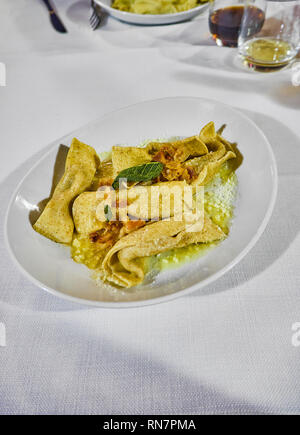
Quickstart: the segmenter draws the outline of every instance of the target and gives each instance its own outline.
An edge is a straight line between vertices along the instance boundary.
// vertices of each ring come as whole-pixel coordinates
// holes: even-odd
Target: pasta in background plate
[[[114,0],[112,3],[112,7],[119,10],[139,14],[169,14],[181,12],[189,10],[194,8],[200,4],[207,3],[208,0]]]

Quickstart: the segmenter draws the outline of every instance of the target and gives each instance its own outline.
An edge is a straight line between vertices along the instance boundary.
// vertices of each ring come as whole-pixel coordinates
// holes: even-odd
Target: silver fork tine
[[[96,16],[94,15],[96,14],[93,14],[90,19],[90,24],[94,31],[95,28],[98,24],[98,20]]]
[[[90,22],[90,24],[93,30],[96,30],[99,26],[101,22],[101,16],[99,15],[95,5],[94,0],[91,0],[92,15],[91,15],[89,20]]]
[[[90,18],[90,22],[92,26],[93,26],[95,22],[97,19],[97,18],[94,13]]]
[[[94,23],[95,20],[97,19],[96,14],[94,9],[93,8],[92,14],[93,15],[91,15],[89,20],[91,24]]]
[[[96,30],[98,27],[100,23],[100,20],[98,16],[96,15],[95,15],[92,20],[91,23],[91,27],[92,25],[93,30]]]

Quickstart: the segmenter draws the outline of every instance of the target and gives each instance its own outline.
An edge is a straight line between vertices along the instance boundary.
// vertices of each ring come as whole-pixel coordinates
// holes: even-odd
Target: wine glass
[[[246,64],[256,70],[265,71],[273,71],[286,66],[295,58],[298,52],[300,37],[300,4],[299,0],[278,1],[269,0],[268,2],[264,24],[259,32],[253,35],[250,31],[251,24],[251,20],[249,16],[249,6],[245,4],[245,12],[243,18],[238,42],[239,52]]]
[[[218,46],[237,47],[244,15],[246,10],[249,18],[248,23],[248,29],[249,35],[254,35],[260,31],[263,25],[265,17],[266,0],[210,0],[209,25],[210,31]]]

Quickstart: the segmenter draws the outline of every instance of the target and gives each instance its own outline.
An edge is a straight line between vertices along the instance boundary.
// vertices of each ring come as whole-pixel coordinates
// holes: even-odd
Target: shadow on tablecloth
[[[254,404],[247,400],[224,391],[216,385],[184,373],[184,369],[168,364],[165,360],[169,351],[164,352],[160,359],[146,354],[139,350],[131,350],[126,342],[117,343],[112,339],[104,338],[99,327],[87,324],[83,325],[64,317],[54,319],[48,316],[41,316],[33,318],[22,316],[23,329],[15,329],[19,333],[17,343],[27,343],[29,336],[34,346],[23,346],[19,359],[20,350],[12,348],[13,342],[2,356],[2,380],[0,386],[0,414],[7,414],[59,415],[98,414],[116,415],[139,414],[246,414],[255,415],[276,412],[273,407]]]

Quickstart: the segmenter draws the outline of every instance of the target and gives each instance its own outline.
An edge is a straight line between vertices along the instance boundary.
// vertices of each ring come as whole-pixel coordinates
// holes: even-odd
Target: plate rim
[[[14,263],[26,278],[38,287],[53,295],[70,302],[97,308],[133,308],[149,306],[171,301],[189,294],[206,286],[219,279],[234,267],[251,251],[263,234],[271,218],[276,202],[278,190],[278,171],[277,162],[271,145],[266,135],[256,123],[245,114],[238,109],[214,99],[200,97],[186,96],[176,96],[174,97],[166,97],[155,99],[145,100],[113,110],[73,130],[49,144],[49,150],[37,160],[35,164],[29,169],[19,182],[14,190],[7,207],[4,220],[4,239],[5,245]],[[22,266],[14,254],[8,236],[8,230],[9,216],[13,205],[20,189],[26,179],[54,149],[58,146],[57,143],[81,129],[93,124],[98,121],[99,122],[110,116],[142,104],[150,104],[161,101],[170,100],[181,100],[195,100],[210,103],[217,104],[234,112],[249,122],[263,137],[271,158],[273,175],[272,192],[267,211],[255,234],[251,240],[246,246],[233,260],[220,270],[209,277],[185,289],[169,294],[149,299],[135,301],[119,302],[121,301],[110,302],[85,299],[65,294],[46,285],[35,278]]]

